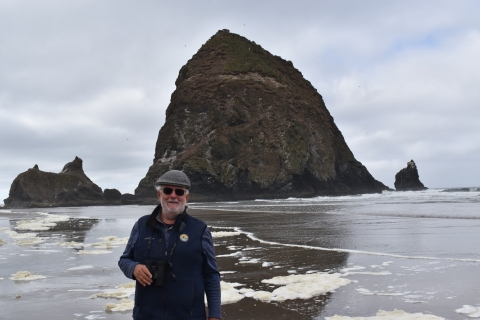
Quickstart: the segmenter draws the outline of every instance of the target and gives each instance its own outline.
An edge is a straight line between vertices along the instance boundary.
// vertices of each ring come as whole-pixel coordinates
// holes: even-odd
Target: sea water
[[[225,319],[349,319],[357,317],[364,319],[453,319],[480,318],[480,193],[476,187],[467,192],[446,192],[440,188],[416,192],[390,192],[357,196],[205,203],[189,203],[189,213],[207,222],[213,235],[222,282],[222,311]],[[50,209],[0,210],[0,319],[29,319],[33,316],[40,319],[130,319],[134,292],[133,281],[124,277],[117,265],[133,225],[140,216],[151,213],[153,206],[120,206],[114,207],[55,208]]]

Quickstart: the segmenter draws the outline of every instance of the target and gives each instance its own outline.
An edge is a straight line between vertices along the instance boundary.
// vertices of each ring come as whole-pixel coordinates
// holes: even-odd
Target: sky
[[[223,28],[257,43],[270,52],[292,62],[322,95],[327,107],[357,160],[363,163],[375,179],[393,188],[395,174],[412,159],[416,162],[422,183],[429,188],[480,187],[480,21],[480,1],[366,1],[350,0],[328,1],[237,1],[215,0],[196,1],[122,0],[1,0],[0,5],[0,205],[7,196],[12,182],[16,176],[37,164],[42,171],[58,172],[77,156],[83,159],[84,171],[90,179],[103,188],[115,188],[124,193],[132,193],[152,163],[157,135],[165,120],[165,113],[180,69],[212,35]]]

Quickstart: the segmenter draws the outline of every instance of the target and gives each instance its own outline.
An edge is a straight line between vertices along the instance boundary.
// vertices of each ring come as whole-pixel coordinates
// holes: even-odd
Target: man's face
[[[184,213],[185,206],[188,201],[189,195],[187,192],[186,188],[181,187],[177,186],[167,185],[162,185],[160,190],[157,193],[159,199],[162,207],[162,213],[165,214],[165,217],[170,220],[175,220],[178,214]],[[175,189],[184,190],[184,195],[181,196],[177,195]],[[168,190],[171,191],[170,194],[166,194]]]

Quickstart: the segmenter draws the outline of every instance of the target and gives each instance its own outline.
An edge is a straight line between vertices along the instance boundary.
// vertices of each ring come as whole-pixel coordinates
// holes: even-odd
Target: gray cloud
[[[10,184],[18,173],[25,171],[37,163],[42,170],[57,172],[76,156],[83,158],[86,174],[103,188],[115,187],[124,192],[132,192],[151,164],[158,131],[162,125],[178,71],[207,40],[220,29],[228,29],[258,43],[274,54],[291,61],[324,97],[327,106],[357,159],[365,164],[374,177],[392,187],[395,174],[413,157],[419,167],[421,180],[429,187],[480,186],[480,172],[477,168],[480,156],[479,65],[476,60],[480,53],[480,23],[477,16],[480,6],[477,1],[397,1],[279,1],[273,2],[213,0],[169,3],[165,1],[32,1],[1,1],[0,6],[0,185],[0,200],[7,197]]]

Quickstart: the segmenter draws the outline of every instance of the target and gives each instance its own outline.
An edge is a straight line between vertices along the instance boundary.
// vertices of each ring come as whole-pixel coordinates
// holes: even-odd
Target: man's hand
[[[137,264],[134,269],[133,274],[136,280],[143,286],[150,285],[152,282],[151,277],[152,279],[152,276],[146,266],[142,264]]]

